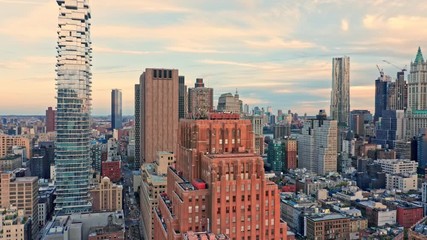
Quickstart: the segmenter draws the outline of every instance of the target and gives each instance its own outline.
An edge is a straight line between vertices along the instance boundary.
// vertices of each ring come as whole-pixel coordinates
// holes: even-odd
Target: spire
[[[419,63],[424,62],[424,60],[421,50],[420,46],[418,49],[418,50],[414,63]]]

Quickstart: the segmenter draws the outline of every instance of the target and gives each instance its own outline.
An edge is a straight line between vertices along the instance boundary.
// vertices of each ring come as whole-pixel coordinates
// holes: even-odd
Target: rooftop
[[[0,160],[14,160],[18,158],[22,158],[22,156],[18,154],[14,154],[16,155],[8,155],[4,157],[0,158]]]
[[[338,220],[339,219],[346,219],[347,217],[343,215],[339,214],[318,214],[316,215],[308,216],[308,218],[315,222],[320,221]]]
[[[190,231],[186,233],[184,233],[183,239],[186,240],[225,240],[229,239],[229,237],[223,234],[218,234],[203,232],[194,232]]]

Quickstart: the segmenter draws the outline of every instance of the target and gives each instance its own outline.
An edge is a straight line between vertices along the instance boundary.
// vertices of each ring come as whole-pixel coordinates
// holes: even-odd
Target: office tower
[[[122,127],[122,94],[121,90],[117,89],[113,89],[111,92],[111,128],[114,129],[121,129]]]
[[[289,137],[282,140],[284,149],[284,167],[285,171],[287,171],[291,169],[296,169],[297,167],[297,158],[298,146],[298,142],[296,138]]]
[[[244,104],[244,108],[243,106],[244,110],[244,113],[248,115],[250,115],[249,105],[248,104]]]
[[[415,60],[410,65],[410,73],[408,77],[408,108],[412,110],[427,110],[427,82],[424,80],[427,79],[427,63],[424,59],[420,47],[418,50]]]
[[[309,119],[305,121],[302,131],[302,135],[298,137],[298,168],[305,168],[320,175],[323,175],[328,173],[337,171],[337,121],[327,119],[324,110],[321,110],[315,119]]]
[[[92,199],[92,212],[111,211],[122,211],[123,194],[122,196],[123,190],[123,186],[115,184],[107,177],[103,177],[100,181],[95,187],[90,190],[90,195]]]
[[[0,208],[8,208],[12,205],[16,207],[20,210],[24,210],[24,215],[28,218],[33,219],[31,229],[32,235],[35,236],[38,231],[38,206],[37,208],[38,200],[38,177],[17,177],[15,172],[4,172],[0,174]]]
[[[46,132],[51,132],[55,131],[55,119],[56,111],[51,108],[53,107],[48,107],[48,109],[46,111]]]
[[[364,136],[365,134],[365,124],[372,122],[372,114],[367,110],[352,110],[350,113],[350,128],[353,132],[355,134],[359,136]]]
[[[244,117],[248,119],[251,121],[253,130],[254,132],[254,138],[255,148],[254,153],[262,155],[264,152],[264,142],[263,127],[264,121],[262,116],[256,115],[252,115],[250,116],[249,116]]]
[[[186,118],[188,111],[188,102],[187,87],[185,84],[185,77],[183,76],[179,76],[179,119],[181,119]]]
[[[379,76],[377,80],[375,80],[375,108],[374,121],[377,122],[382,116],[382,111],[387,110],[387,106],[388,98],[389,87],[391,80],[390,76],[384,75],[384,71],[380,71],[380,78]]]
[[[333,58],[332,65],[332,82],[331,103],[330,110],[332,119],[337,121],[339,126],[349,126],[350,100],[350,58],[346,56],[338,58]]]
[[[140,202],[144,231],[144,238],[148,240],[152,239],[154,240],[154,212],[158,205],[159,200],[158,196],[166,191],[167,185],[167,170],[169,166],[174,166],[176,161],[173,153],[167,152],[158,152],[155,162],[151,163],[144,163],[141,167],[141,179],[142,177],[140,192]]]
[[[372,141],[376,144],[382,145],[383,148],[387,148],[394,149],[397,141],[402,140],[407,136],[405,132],[406,128],[405,115],[404,110],[384,110],[382,113],[382,117],[379,123],[379,125],[376,131],[376,138]]]
[[[25,154],[24,158],[31,158],[31,152],[30,139],[26,137],[22,136],[13,136],[0,133],[0,157],[5,157],[8,155],[13,154],[12,148],[15,146],[25,147]]]
[[[242,110],[242,102],[243,101],[239,100],[239,95],[236,90],[236,92],[234,96],[230,93],[225,93],[220,96],[218,102],[217,111],[223,112],[227,112],[236,113],[240,114]]]
[[[135,160],[134,158],[135,164],[134,169],[139,169],[141,165],[141,137],[141,125],[140,112],[141,108],[140,97],[141,97],[140,90],[140,86],[139,84],[135,84],[135,91],[134,102],[135,100],[134,107],[135,107],[134,111],[135,119]]]
[[[239,114],[212,114],[209,120],[185,120],[180,122],[179,131],[179,143],[176,168],[168,167],[168,183],[167,192],[160,195],[159,206],[155,211],[154,239],[159,240],[178,238],[188,231],[202,232],[207,231],[217,234],[224,233],[232,239],[287,239],[287,226],[280,218],[279,191],[277,185],[266,179],[261,156],[253,154],[253,138],[252,125],[249,120],[239,120]]]
[[[188,110],[191,118],[206,118],[209,112],[213,111],[213,88],[206,88],[202,78],[197,78],[194,88],[189,88],[188,95]]]
[[[91,132],[90,126],[91,90],[92,73],[91,72],[92,52],[90,36],[90,21],[91,15],[88,0],[56,0],[59,6],[57,59],[56,70],[57,76],[56,80],[57,94],[57,115],[56,122],[57,138],[55,150],[56,192],[57,196],[55,209],[62,214],[90,211],[91,206],[89,194],[90,167],[89,146],[89,140]]]
[[[389,84],[388,91],[387,110],[405,110],[407,109],[408,99],[408,87],[407,83],[404,78],[404,71],[399,71],[401,72],[397,72],[397,77],[396,81]]]
[[[283,143],[279,140],[273,140],[269,142],[268,146],[267,161],[270,165],[271,169],[276,172],[282,172],[284,169],[284,157],[285,159],[284,152],[284,147]]]
[[[34,148],[33,149],[32,157],[30,161],[30,166],[31,176],[36,176],[40,179],[50,179],[50,167],[51,165],[54,161],[54,143],[52,142],[45,142],[43,143],[42,143],[38,146]]]
[[[174,69],[146,69],[140,78],[140,101],[141,105],[140,112],[140,150],[142,162],[150,163],[154,161],[158,151],[165,151],[176,152],[176,146],[178,125],[179,107],[179,83],[178,70]]]

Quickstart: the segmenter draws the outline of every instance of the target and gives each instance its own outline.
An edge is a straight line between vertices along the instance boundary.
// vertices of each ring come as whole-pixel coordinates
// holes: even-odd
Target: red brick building
[[[289,138],[287,138],[283,140],[284,146],[285,159],[284,166],[286,170],[292,169],[296,169],[297,167],[297,140],[295,139]]]
[[[102,173],[102,177],[108,177],[112,182],[116,182],[120,181],[121,175],[121,161],[104,161],[106,162],[102,162],[102,168],[101,166]]]
[[[46,111],[46,124],[45,122],[46,128],[46,132],[51,132],[55,131],[55,126],[56,112],[52,107],[48,107],[48,109]]]
[[[169,167],[168,172],[167,194],[161,195],[154,219],[155,223],[154,239],[183,239],[183,233],[190,231],[196,232],[209,230],[215,234],[224,234],[233,239],[287,239],[287,224],[280,219],[280,195],[277,185],[265,178],[262,158],[254,154],[254,140],[251,121],[247,120],[239,120],[225,115],[226,121],[219,116],[215,116],[215,120],[181,120],[179,127],[179,133],[176,169]]]
[[[397,223],[405,228],[409,228],[423,218],[423,207],[415,204],[409,203],[404,203],[397,206]]]

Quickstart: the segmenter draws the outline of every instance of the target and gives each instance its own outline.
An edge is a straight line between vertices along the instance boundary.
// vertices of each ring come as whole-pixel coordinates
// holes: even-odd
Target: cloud
[[[27,4],[36,5],[43,4],[38,1],[33,1],[17,0],[0,0],[0,3],[13,4]]]
[[[130,50],[117,49],[105,47],[98,47],[96,44],[93,48],[93,50],[96,54],[96,52],[101,53],[117,54],[134,55],[147,55],[151,54],[162,53],[159,51],[148,51]]]
[[[250,47],[258,48],[263,49],[301,49],[312,48],[316,46],[314,43],[297,40],[284,41],[284,40],[278,37],[274,37],[265,41],[253,41],[249,40],[244,42]]]
[[[348,20],[344,19],[341,21],[341,29],[342,31],[347,32],[349,29],[349,25]]]

